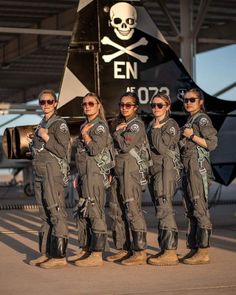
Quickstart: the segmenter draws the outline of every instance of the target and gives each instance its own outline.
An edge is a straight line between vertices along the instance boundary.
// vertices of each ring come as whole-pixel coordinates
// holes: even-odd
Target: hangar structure
[[[58,92],[63,72],[68,48],[79,0],[0,0],[0,101],[8,103],[23,103],[35,99],[40,91],[44,88],[53,88]],[[149,1],[143,0],[143,3],[161,32],[177,54],[182,60],[186,68],[193,77],[195,72],[194,59],[194,54],[236,43],[236,0],[153,0]],[[226,86],[225,91],[235,87],[236,83]]]

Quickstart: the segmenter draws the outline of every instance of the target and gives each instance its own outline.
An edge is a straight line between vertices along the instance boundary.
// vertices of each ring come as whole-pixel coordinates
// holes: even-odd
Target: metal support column
[[[183,63],[186,69],[193,78],[194,80],[195,78],[195,63],[194,58],[195,52],[195,48],[192,31],[193,23],[193,17],[192,0],[180,0],[180,22],[181,42],[180,46],[181,58]]]

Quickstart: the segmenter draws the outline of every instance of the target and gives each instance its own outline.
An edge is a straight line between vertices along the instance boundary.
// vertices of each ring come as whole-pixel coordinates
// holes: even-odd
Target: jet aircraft
[[[198,87],[170,46],[140,1],[80,0],[78,7],[77,14],[71,40],[69,45],[64,74],[62,79],[59,97],[58,113],[67,119],[69,126],[75,126],[83,115],[81,105],[83,96],[91,91],[100,94],[108,119],[117,115],[118,103],[120,96],[127,91],[133,91],[138,94],[140,101],[140,112],[143,118],[150,118],[151,112],[149,103],[152,96],[159,92],[163,92],[171,96],[172,106],[172,113],[182,127],[186,119],[186,115],[183,111],[183,104],[182,99],[186,89]],[[236,177],[236,154],[234,150],[236,143],[236,101],[226,101],[212,96],[204,92],[206,109],[218,131],[219,139],[219,147],[212,154],[212,165],[216,182],[227,185]],[[23,153],[19,152],[20,157],[24,157]]]

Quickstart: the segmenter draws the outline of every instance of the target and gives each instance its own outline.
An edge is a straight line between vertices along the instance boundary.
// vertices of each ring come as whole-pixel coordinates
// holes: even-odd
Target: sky
[[[208,93],[213,95],[220,90],[229,85],[236,82],[236,44],[198,54],[196,58],[196,81],[199,87]],[[236,100],[236,86],[233,89],[219,96],[220,98],[228,100]]]
[[[198,54],[197,53],[196,60],[196,82],[201,89],[210,94],[213,95],[220,90],[225,87],[235,82],[236,82],[236,44],[216,49]],[[33,115],[25,115],[4,127],[0,128],[0,135],[2,135],[6,127],[11,127],[25,125],[30,125],[37,124],[41,120],[39,116]],[[235,88],[221,95],[220,98],[228,100],[236,100],[236,86]],[[4,116],[0,115],[0,125],[14,117],[13,115],[8,115]]]

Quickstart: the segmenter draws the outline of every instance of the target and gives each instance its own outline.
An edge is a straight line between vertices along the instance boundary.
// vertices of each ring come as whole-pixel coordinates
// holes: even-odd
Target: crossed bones
[[[112,54],[102,56],[103,60],[107,63],[111,61],[117,57],[126,53],[127,54],[134,57],[143,63],[146,63],[149,57],[147,56],[138,54],[132,51],[134,49],[142,45],[147,45],[148,43],[148,42],[145,37],[142,37],[140,40],[133,44],[128,46],[129,47],[124,47],[112,41],[109,37],[105,36],[101,41],[102,44],[105,45],[110,45],[120,50]]]

